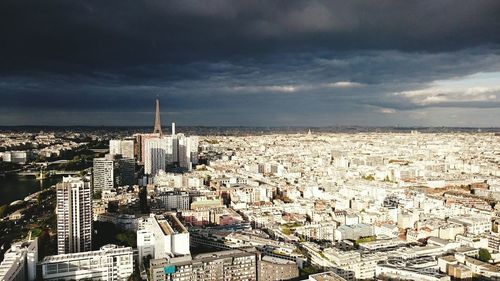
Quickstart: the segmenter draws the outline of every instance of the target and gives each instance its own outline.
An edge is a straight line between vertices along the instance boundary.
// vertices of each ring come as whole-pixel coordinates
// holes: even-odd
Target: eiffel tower
[[[158,98],[156,100],[156,105],[155,122],[154,129],[153,133],[159,133],[161,136],[162,134],[161,124],[160,117],[160,106]]]

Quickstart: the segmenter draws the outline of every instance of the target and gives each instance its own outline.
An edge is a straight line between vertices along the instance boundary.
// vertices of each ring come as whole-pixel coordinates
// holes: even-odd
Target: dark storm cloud
[[[86,109],[131,110],[150,110],[152,100],[157,95],[167,102],[162,107],[167,110],[194,109],[239,106],[246,104],[253,106],[261,102],[268,103],[274,100],[300,100],[313,96],[318,99],[356,104],[405,109],[416,108],[420,106],[392,93],[424,87],[430,81],[470,75],[480,70],[488,72],[500,70],[500,56],[488,49],[468,49],[451,53],[423,53],[419,54],[394,51],[374,51],[342,52],[335,55],[324,53],[283,54],[268,56],[261,61],[245,60],[237,62],[194,63],[176,66],[177,72],[186,74],[176,79],[163,79],[162,75],[168,76],[171,66],[167,65],[142,66],[124,73],[109,75],[71,75],[51,74],[41,75],[35,78],[17,77],[4,78],[0,84],[5,107],[22,106],[36,109],[42,103],[49,109],[64,108],[70,110]],[[134,75],[134,73],[151,73],[151,75]],[[461,62],[457,63],[457,56]]]
[[[222,125],[320,125],[343,124],[389,125],[399,123],[388,117],[399,114],[396,119],[409,124],[422,117],[412,112],[434,107],[479,109],[498,108],[500,94],[495,88],[446,91],[441,95],[435,93],[434,81],[455,79],[475,74],[500,72],[500,1],[292,1],[191,1],[129,0],[91,1],[57,0],[51,1],[7,0],[0,3],[0,109],[3,113],[1,124],[24,124],[36,122],[83,124],[145,124],[149,121],[152,101],[156,95],[160,97],[165,115],[186,124]],[[26,115],[36,113],[39,119]]]
[[[228,0],[204,1],[117,0],[105,1],[58,0],[50,1],[18,0],[0,1],[0,32],[3,41],[0,45],[2,72],[15,70],[68,71],[94,71],[112,68],[125,68],[132,65],[185,62],[247,56],[258,53],[298,51],[310,48],[323,48],[329,50],[371,49],[397,49],[411,51],[453,50],[485,44],[500,43],[500,1],[387,1],[232,1]]]

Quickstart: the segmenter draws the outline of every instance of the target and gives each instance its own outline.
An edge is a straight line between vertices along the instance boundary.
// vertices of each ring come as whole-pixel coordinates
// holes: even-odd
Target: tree
[[[100,191],[95,191],[93,194],[93,199],[101,199],[102,197],[102,192]]]
[[[128,281],[142,281],[142,279],[140,273],[139,267],[136,265],[132,274],[128,279]]]
[[[0,207],[0,218],[1,218],[5,217],[8,213],[8,205],[3,205],[1,206]]]
[[[487,249],[482,248],[479,250],[479,254],[478,259],[484,262],[488,262],[491,258],[491,255]]]

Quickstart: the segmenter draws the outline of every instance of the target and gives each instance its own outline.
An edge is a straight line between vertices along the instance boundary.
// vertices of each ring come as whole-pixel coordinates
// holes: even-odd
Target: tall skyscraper
[[[197,165],[198,163],[199,157],[198,153],[199,145],[199,140],[197,136],[190,136],[190,148],[189,146],[190,154],[190,159],[192,164]]]
[[[162,133],[160,117],[160,106],[159,101],[160,100],[156,99],[156,105],[155,122],[154,129],[153,133],[158,133],[161,135]]]
[[[176,140],[177,142],[177,160],[179,167],[184,168],[191,171],[193,164],[198,164],[198,150],[199,142],[198,137],[194,136],[187,137],[183,134],[177,134]]]
[[[178,134],[177,137],[177,151],[179,167],[185,168],[189,170],[191,169],[191,163],[190,142],[190,138],[185,136],[184,134]]]
[[[57,228],[58,254],[83,252],[91,250],[92,226],[92,190],[89,182],[84,181],[80,178],[70,177],[63,177],[63,182],[56,185],[57,199],[56,213],[57,217]]]
[[[145,174],[155,176],[159,170],[166,170],[168,164],[173,164],[188,170],[192,170],[192,164],[198,164],[198,141],[197,137],[187,137],[183,134],[176,134],[176,124],[172,123],[171,127],[172,131],[172,136],[162,136],[160,120],[160,115],[159,102],[157,98],[156,103],[156,114],[155,125],[153,134],[140,134],[138,143],[141,143],[141,154],[139,158],[139,163],[144,163],[144,170]]]
[[[144,157],[144,170],[145,174],[152,175],[156,175],[159,170],[166,170],[166,164],[172,162],[172,139],[169,137],[164,137],[160,138],[153,138],[145,140]]]

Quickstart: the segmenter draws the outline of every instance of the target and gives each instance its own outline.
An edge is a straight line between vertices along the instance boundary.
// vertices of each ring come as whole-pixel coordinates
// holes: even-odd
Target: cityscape
[[[57,0],[48,2],[8,0],[0,2],[0,281],[79,280],[140,281],[405,281],[500,280],[500,2],[493,0],[467,1],[371,1],[309,0],[269,1],[193,0],[179,1]]]

